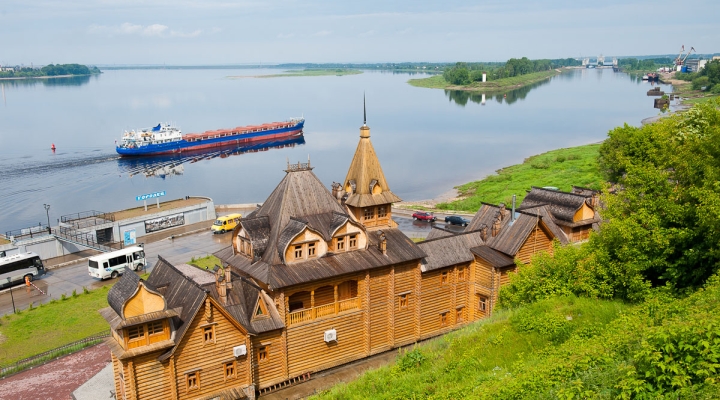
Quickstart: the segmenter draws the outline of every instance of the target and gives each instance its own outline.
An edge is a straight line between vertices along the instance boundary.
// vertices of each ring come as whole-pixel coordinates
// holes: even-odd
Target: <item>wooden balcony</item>
[[[328,316],[333,316],[346,311],[356,310],[360,308],[360,298],[358,297],[353,298],[327,304],[306,309],[299,310],[288,313],[288,325],[292,325]]]

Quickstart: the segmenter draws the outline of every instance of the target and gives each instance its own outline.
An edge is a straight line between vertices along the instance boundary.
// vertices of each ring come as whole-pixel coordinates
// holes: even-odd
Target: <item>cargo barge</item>
[[[125,131],[120,143],[116,145],[116,152],[122,156],[140,156],[181,153],[190,150],[196,150],[231,145],[241,145],[253,142],[271,139],[288,138],[302,134],[302,130],[305,122],[304,118],[293,118],[288,121],[282,122],[275,122],[254,126],[249,126],[187,134],[183,135],[180,129],[170,124],[161,123],[154,127],[136,130]]]

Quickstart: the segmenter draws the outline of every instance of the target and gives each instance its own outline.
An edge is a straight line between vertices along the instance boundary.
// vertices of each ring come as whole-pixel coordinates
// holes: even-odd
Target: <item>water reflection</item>
[[[499,93],[489,93],[487,96],[490,99],[494,98],[499,103],[513,104],[519,100],[524,100],[529,92],[533,89],[548,84],[553,78],[543,80],[521,88]],[[470,101],[474,103],[484,105],[486,100],[486,94],[485,93],[460,90],[443,90],[450,100],[463,107]]]
[[[98,79],[100,75],[86,75],[82,76],[61,77],[53,78],[41,78],[19,79],[0,80],[0,85],[8,87],[23,87],[32,86],[40,84],[50,87],[57,86],[81,86],[89,83],[91,79]]]
[[[118,167],[121,173],[125,173],[130,177],[137,175],[143,175],[147,177],[154,177],[165,179],[172,176],[183,175],[184,171],[184,164],[217,158],[225,158],[236,155],[266,151],[274,149],[293,147],[305,144],[304,134],[302,132],[297,136],[287,139],[271,139],[237,146],[233,144],[216,148],[185,151],[181,154],[164,155],[147,157],[129,158],[118,158]]]

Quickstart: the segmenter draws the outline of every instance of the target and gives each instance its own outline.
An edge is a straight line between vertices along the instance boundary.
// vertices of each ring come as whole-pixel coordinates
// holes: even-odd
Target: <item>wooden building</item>
[[[551,251],[555,226],[539,213],[523,212],[514,220],[504,208],[484,204],[464,233],[436,230],[427,241],[417,245],[398,230],[390,217],[391,203],[400,199],[390,191],[370,141],[369,129],[365,123],[360,131],[360,141],[343,184],[333,184],[331,193],[316,177],[309,163],[288,165],[284,178],[261,206],[242,220],[233,233],[233,245],[214,253],[223,263],[212,273],[185,265],[173,266],[161,259],[146,282],[129,271],[108,294],[110,307],[101,311],[112,327],[111,346],[118,398],[137,399],[170,398],[248,398],[307,378],[310,374],[453,330],[490,313],[500,285],[506,281],[507,274],[537,251]]]
[[[598,193],[587,188],[573,187],[573,193],[536,187],[532,187],[520,205],[519,210],[527,210],[542,206],[546,206],[555,224],[560,226],[566,237],[571,242],[576,242],[588,239],[591,230],[597,227],[600,219],[596,211],[598,200]]]

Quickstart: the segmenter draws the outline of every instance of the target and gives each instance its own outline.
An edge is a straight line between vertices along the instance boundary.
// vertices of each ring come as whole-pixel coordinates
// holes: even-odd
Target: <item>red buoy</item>
[[[52,143],[51,148],[51,150],[55,151],[56,149],[55,145],[53,144],[55,143]]]

